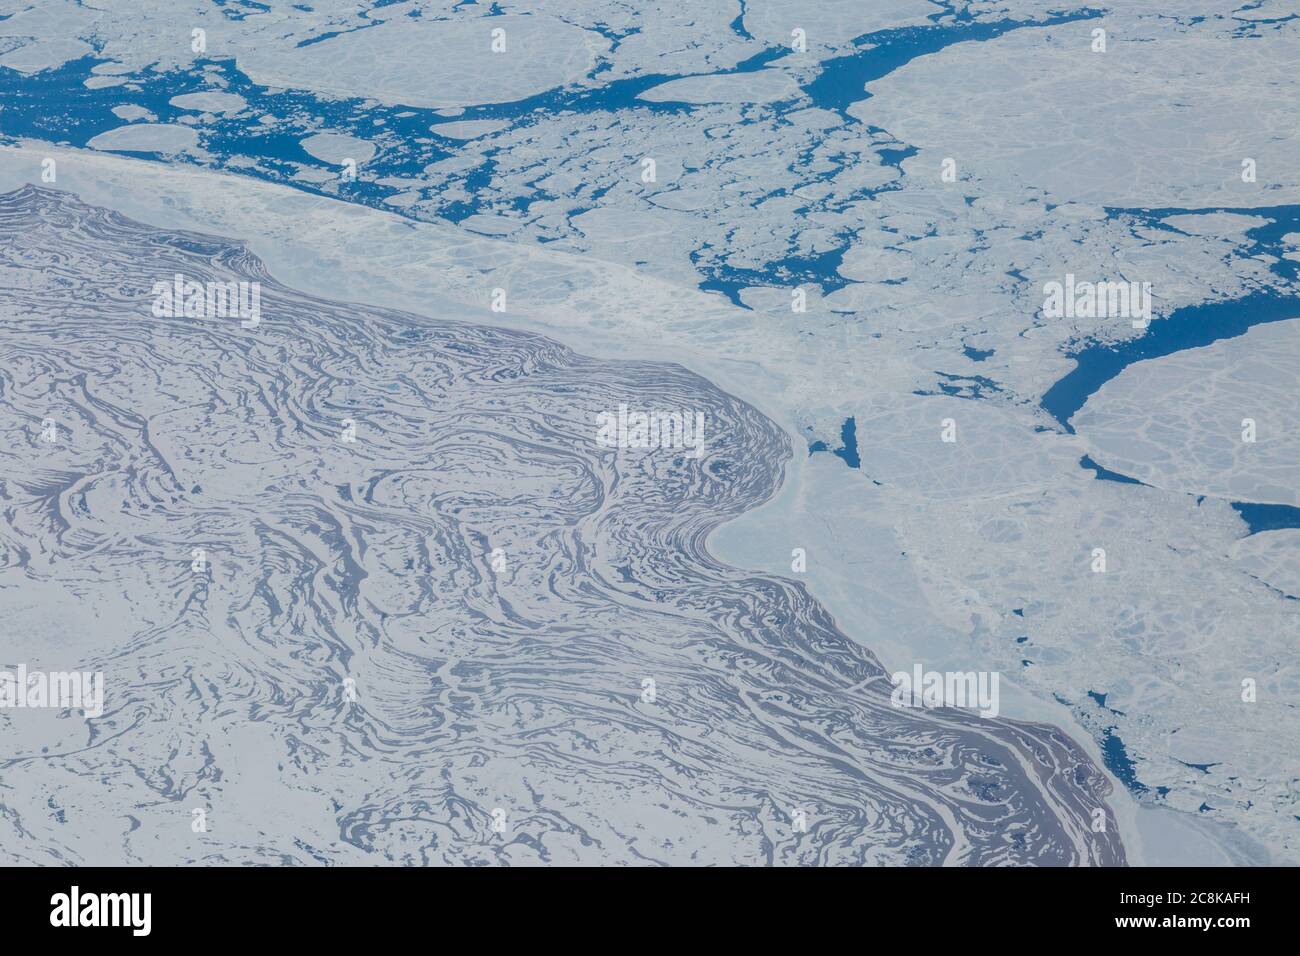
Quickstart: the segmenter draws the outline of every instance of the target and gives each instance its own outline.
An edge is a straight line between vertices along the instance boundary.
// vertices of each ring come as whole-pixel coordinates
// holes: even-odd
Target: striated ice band
[[[0,614],[29,666],[103,673],[104,711],[0,710],[0,856],[6,863],[704,863],[1123,864],[1105,777],[1062,731],[958,709],[891,706],[891,681],[873,654],[846,637],[800,584],[721,565],[704,547],[711,529],[773,496],[792,448],[781,430],[755,410],[677,365],[591,360],[543,337],[323,300],[278,284],[240,243],[146,227],[59,191],[25,187],[0,199]],[[260,320],[155,307],[154,284],[179,277],[204,288],[257,283]],[[637,442],[632,409],[658,414],[654,441]],[[598,440],[598,423],[622,416],[621,440]]]

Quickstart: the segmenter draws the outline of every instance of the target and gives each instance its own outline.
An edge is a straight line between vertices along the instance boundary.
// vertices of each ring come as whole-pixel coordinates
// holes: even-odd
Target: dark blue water
[[[1071,13],[1055,13],[1039,21],[1005,20],[990,22],[954,19],[941,24],[883,30],[863,35],[853,40],[855,47],[872,47],[826,61],[820,73],[804,90],[815,106],[847,115],[847,110],[853,103],[870,97],[863,91],[866,85],[891,73],[921,56],[936,53],[956,43],[991,40],[1013,30],[1031,26],[1049,26],[1101,17],[1104,11],[1091,8],[1082,8]]]
[[[1247,524],[1250,534],[1266,531],[1300,528],[1300,508],[1282,504],[1232,502],[1231,506]]]
[[[1236,299],[1209,302],[1177,309],[1165,319],[1155,319],[1140,337],[1114,345],[1090,344],[1068,354],[1077,361],[1076,368],[1055,383],[1043,396],[1040,403],[1068,433],[1075,433],[1070,420],[1095,392],[1130,365],[1242,335],[1255,326],[1300,317],[1299,285],[1300,263],[1284,258],[1283,235],[1300,230],[1300,204],[1257,208],[1156,209],[1136,210],[1107,209],[1111,218],[1128,217],[1149,228],[1178,232],[1164,220],[1172,216],[1224,212],[1268,218],[1265,223],[1246,232],[1247,243],[1235,252],[1239,258],[1265,256],[1273,258],[1269,268],[1278,281],[1277,287],[1263,288]],[[1247,525],[1249,533],[1300,527],[1300,509],[1288,505],[1232,502],[1232,506]],[[1098,479],[1137,484],[1143,482],[1102,467],[1085,455],[1079,464],[1096,472]]]
[[[1135,766],[1128,754],[1122,739],[1111,728],[1104,732],[1101,744],[1103,763],[1112,773],[1118,779],[1135,794],[1145,794],[1149,789],[1137,780]]]
[[[211,91],[210,72],[226,81],[221,91],[243,95],[254,112],[254,118],[220,119],[201,127],[201,146],[215,158],[209,162],[185,155],[175,159],[256,177],[375,206],[400,190],[361,181],[347,183],[332,179],[328,188],[291,180],[296,164],[338,172],[338,167],[313,158],[300,147],[299,140],[323,130],[353,135],[375,144],[378,153],[366,167],[393,176],[417,176],[426,164],[454,155],[453,141],[431,135],[430,124],[447,120],[430,110],[382,106],[364,98],[324,100],[311,93],[291,90],[271,92],[255,85],[236,69],[233,60],[216,61],[184,71],[142,74],[129,85],[87,90],[82,83],[100,60],[89,56],[28,77],[0,68],[0,136],[43,139],[82,148],[96,135],[127,124],[112,112],[114,107],[137,104],[157,115],[151,122],[172,123],[197,113],[171,106],[168,101],[179,94]],[[256,158],[262,166],[256,170],[227,166],[229,159]],[[283,120],[270,130],[255,120],[264,111]]]
[[[934,372],[941,380],[936,383],[936,389],[916,389],[913,394],[920,396],[944,395],[966,399],[982,399],[1003,391],[1001,385],[985,376],[948,374],[950,373]]]
[[[1038,21],[1014,20],[975,23],[964,10],[958,13],[949,8],[932,16],[947,21],[927,26],[888,29],[862,35],[853,40],[855,51],[824,62],[820,73],[802,86],[802,94],[816,107],[840,113],[848,122],[858,122],[845,111],[853,103],[868,98],[864,87],[917,59],[959,43],[990,40],[1016,29],[1060,24],[1102,16],[1102,11],[1086,7],[1070,13],[1058,13]],[[707,245],[692,253],[692,262],[703,277],[699,285],[702,290],[719,292],[737,307],[746,308],[739,295],[747,287],[789,287],[793,285],[814,285],[827,295],[849,284],[838,271],[858,229],[847,229],[836,235],[836,247],[813,254],[794,251],[766,263],[762,268],[732,265],[725,256],[709,255],[713,250]],[[918,152],[914,146],[894,141],[885,130],[868,126],[866,131],[881,140],[871,144],[884,164],[902,171],[902,162]],[[900,188],[896,182],[877,187],[855,190],[839,202],[836,212],[879,194]],[[807,182],[827,181],[835,178],[853,158],[847,157]],[[812,150],[806,150],[789,165],[792,170],[803,163]],[[808,106],[808,102],[773,104],[776,109]],[[787,192],[781,188],[770,195],[779,197]],[[801,215],[811,211],[806,207],[795,211]]]
[[[1239,299],[1189,306],[1176,310],[1166,319],[1155,319],[1142,336],[1116,345],[1090,345],[1070,354],[1078,363],[1075,369],[1059,380],[1044,395],[1040,403],[1069,433],[1073,434],[1072,418],[1094,393],[1129,366],[1137,362],[1166,356],[1187,349],[1203,347],[1220,340],[1240,336],[1253,326],[1300,317],[1300,298],[1269,291],[1254,293]]]
[[[856,422],[854,416],[845,419],[841,427],[841,445],[831,453],[843,460],[851,469],[859,469],[861,464],[856,433]],[[826,442],[818,440],[809,445],[809,454],[828,451],[829,447]]]
[[[754,40],[753,36],[749,33],[744,24],[744,20],[746,13],[746,0],[739,0],[739,13],[735,19],[730,23],[730,29],[738,36],[746,40]]]
[[[790,255],[771,261],[762,269],[731,266],[724,261],[707,262],[705,256],[712,247],[707,244],[691,254],[691,261],[703,277],[698,285],[701,290],[721,292],[737,307],[748,309],[739,296],[746,288],[776,286],[786,288],[798,285],[816,285],[826,295],[849,284],[837,271],[848,248],[848,243],[819,254]]]
[[[1121,716],[1125,716],[1125,712],[1120,711],[1114,708],[1107,706],[1106,701],[1109,695],[1092,691],[1088,691],[1088,696],[1094,700],[1100,707],[1110,712]]]
[[[854,417],[849,417],[844,421],[841,431],[841,448],[835,451],[835,455],[845,461],[849,468],[858,469],[861,465],[856,434],[856,422]]]
[[[1274,288],[1261,289],[1236,299],[1203,303],[1178,309],[1164,319],[1155,318],[1142,335],[1122,343],[1109,345],[1086,345],[1068,354],[1077,362],[1076,368],[1054,384],[1044,395],[1040,403],[1069,434],[1074,432],[1071,419],[1096,391],[1135,362],[1166,356],[1186,349],[1204,347],[1220,340],[1240,336],[1253,326],[1300,317],[1300,301],[1296,279],[1300,263],[1284,258],[1283,234],[1300,231],[1300,205],[1286,205],[1256,209],[1234,208],[1125,210],[1107,209],[1110,218],[1133,218],[1142,226],[1170,231],[1179,231],[1162,221],[1170,216],[1225,212],[1269,218],[1267,223],[1246,232],[1248,242],[1236,252],[1242,260],[1262,254],[1277,259],[1269,266],[1284,291]]]
[[[1238,502],[1229,503],[1247,525],[1247,536],[1264,531],[1300,528],[1300,508],[1281,504]],[[1086,455],[1079,460],[1082,468],[1095,471],[1097,479],[1150,487],[1135,478],[1104,468]],[[1197,499],[1198,506],[1206,498],[1202,494]]]
[[[101,59],[88,56],[30,76],[0,67],[0,137],[33,138],[83,148],[97,135],[126,124],[111,111],[117,106],[140,105],[155,114],[159,123],[173,123],[197,113],[168,104],[176,95],[213,90],[212,73],[224,81],[221,91],[238,94],[248,100],[254,118],[220,118],[199,128],[202,146],[214,159],[182,155],[171,160],[218,168],[393,211],[383,201],[403,190],[360,180],[345,184],[333,178],[325,185],[294,180],[295,164],[337,172],[339,168],[308,155],[298,141],[319,131],[346,133],[375,144],[377,153],[364,167],[373,177],[419,177],[426,165],[455,155],[465,148],[460,142],[431,132],[431,127],[450,120],[428,108],[381,104],[366,98],[323,98],[301,89],[271,92],[253,83],[235,67],[234,59],[205,61],[187,70],[132,75],[130,84],[89,90],[83,85]],[[568,111],[594,113],[634,109],[657,113],[680,113],[694,108],[687,103],[647,103],[636,99],[645,90],[677,77],[663,73],[613,81],[591,89],[561,88],[515,102],[469,107],[454,120],[503,119],[521,127],[534,124],[540,117]],[[479,197],[492,184],[494,166],[490,153],[478,166],[447,183],[466,189],[472,201],[443,204],[438,217],[457,222],[487,208]],[[756,70],[787,51],[765,50],[722,74]],[[282,119],[270,130],[255,120],[264,111]],[[259,160],[259,169],[228,165],[235,157]],[[526,202],[555,198],[538,189]]]
[[[1109,470],[1098,464],[1088,456],[1084,454],[1079,463],[1082,468],[1095,471],[1097,479],[1139,485],[1147,487],[1143,482],[1129,476]]]
[[[201,144],[212,158],[182,156],[171,159],[253,176],[402,214],[460,222],[481,211],[525,210],[532,202],[558,198],[534,186],[528,195],[502,197],[494,186],[496,163],[490,150],[473,169],[452,175],[445,186],[467,192],[471,198],[442,201],[435,192],[424,209],[414,213],[386,206],[385,200],[403,190],[366,181],[313,183],[292,179],[298,165],[337,172],[337,168],[305,154],[298,141],[320,130],[346,133],[375,144],[377,154],[364,165],[369,178],[418,177],[425,166],[468,149],[463,144],[430,132],[430,127],[447,119],[428,109],[400,105],[387,106],[362,98],[330,99],[299,90],[271,91],[253,84],[230,60],[203,61],[188,70],[132,75],[128,85],[87,90],[84,83],[99,58],[88,57],[30,76],[0,67],[0,137],[24,137],[83,147],[96,135],[125,124],[110,111],[116,106],[135,104],[151,110],[162,124],[196,114],[168,105],[173,96],[212,89],[203,67],[214,68],[226,91],[244,96],[255,115],[266,111],[284,120],[270,131],[251,119],[221,119],[201,127]],[[1043,26],[1099,17],[1102,11],[1085,8],[1035,21],[1009,20],[981,23],[949,4],[931,16],[932,25],[874,32],[857,37],[854,52],[828,61],[794,101],[769,105],[748,122],[775,122],[782,111],[812,105],[840,111],[864,97],[863,86],[921,57],[957,43],[988,40],[1023,27]],[[614,114],[623,111],[674,114],[701,108],[680,102],[645,102],[637,96],[680,75],[648,74],[599,83],[611,63],[603,62],[587,78],[588,86],[559,87],[518,101],[469,107],[456,120],[500,119],[522,128],[559,113]],[[730,252],[706,244],[692,254],[704,290],[719,292],[738,306],[743,287],[812,284],[829,293],[847,285],[838,270],[856,231],[848,228],[835,236],[833,247],[811,252],[795,247],[758,267],[731,265]],[[916,149],[889,136],[886,131],[867,127],[883,163],[898,168]],[[753,73],[793,53],[787,46],[763,48],[735,66],[711,75]],[[581,185],[572,197],[575,215],[599,204],[603,189]],[[842,195],[826,208],[834,212],[897,184]],[[252,0],[229,0],[223,13],[238,18],[263,7]],[[749,40],[743,2],[731,30]],[[636,29],[620,33],[597,27],[616,46]],[[235,158],[258,160],[258,168],[230,165]],[[826,170],[822,178],[833,178],[844,166]],[[323,33],[302,42],[321,42],[329,37]]]

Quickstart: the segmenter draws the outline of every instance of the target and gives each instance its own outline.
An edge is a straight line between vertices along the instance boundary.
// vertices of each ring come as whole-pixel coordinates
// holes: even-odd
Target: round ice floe
[[[183,109],[215,113],[236,112],[244,108],[246,100],[240,95],[218,91],[206,91],[180,95],[173,97],[169,100],[169,104]]]
[[[156,119],[155,115],[145,108],[134,104],[128,104],[123,106],[113,107],[112,112],[121,119],[129,121],[133,121],[139,119]]]
[[[358,162],[366,162],[375,155],[374,144],[346,134],[330,133],[320,133],[302,140],[300,144],[307,153],[316,158],[329,163],[341,163],[346,159],[352,159]]]

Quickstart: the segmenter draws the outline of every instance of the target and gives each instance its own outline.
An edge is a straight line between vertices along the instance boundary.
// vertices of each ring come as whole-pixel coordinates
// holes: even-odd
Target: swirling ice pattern
[[[8,619],[38,587],[63,587],[87,652],[73,664],[106,673],[106,712],[51,746],[49,725],[0,738],[0,858],[15,862],[662,863],[1118,864],[1125,860],[1113,818],[1100,834],[1091,823],[1111,787],[1078,746],[1056,728],[954,712],[891,708],[886,675],[872,654],[849,639],[798,583],[721,566],[703,546],[710,529],[773,495],[791,449],[785,435],[758,412],[678,366],[590,360],[540,336],[447,322],[314,298],[277,284],[243,245],[192,233],[159,232],[56,191],[27,187],[0,198],[2,500],[0,610]],[[260,280],[262,324],[245,330],[237,319],[154,318],[151,286],[179,272],[194,280]],[[703,410],[705,455],[597,445],[596,416],[625,402],[636,408]],[[57,444],[40,439],[45,418],[65,429]],[[190,568],[195,547],[211,562],[201,574]],[[356,442],[340,441],[345,418],[356,422]],[[655,701],[642,700],[642,679],[655,680]],[[194,808],[206,811],[206,831],[191,825]]]

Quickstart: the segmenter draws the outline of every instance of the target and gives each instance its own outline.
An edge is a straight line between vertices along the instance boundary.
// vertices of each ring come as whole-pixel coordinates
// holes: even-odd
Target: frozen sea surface
[[[18,863],[353,862],[771,862],[1116,864],[1125,860],[1116,827],[1092,828],[1111,785],[1070,738],[1051,726],[892,707],[881,664],[841,632],[801,585],[720,565],[702,546],[716,524],[763,502],[776,491],[791,447],[782,431],[752,408],[678,366],[590,360],[543,337],[331,302],[279,285],[244,245],[199,234],[157,231],[58,191],[26,187],[0,197],[4,422],[0,610],[17,639],[5,648],[34,667],[102,669],[108,686],[104,715],[5,711],[0,774],[5,860]],[[621,404],[702,411],[707,422],[707,453],[599,447],[596,416]],[[155,317],[151,289],[178,272],[195,281],[260,281],[262,321]],[[206,831],[192,830],[193,810],[206,812]]]
[[[158,228],[244,238],[281,281],[325,298],[540,333],[586,355],[681,364],[764,412],[792,449],[781,494],[721,526],[710,542],[734,565],[790,577],[793,547],[809,555],[801,578],[846,634],[892,670],[918,662],[1001,672],[1007,714],[1057,724],[1108,771],[1128,861],[1144,862],[1150,845],[1178,843],[1187,860],[1300,860],[1299,551],[1293,435],[1300,197],[1297,51],[1300,23],[1289,0],[1204,0],[1179,13],[1151,4],[1058,6],[1027,0],[988,5],[912,0],[755,0],[684,6],[577,0],[558,9],[453,0],[165,3],[0,2],[0,194],[26,182],[56,186]],[[1042,286],[1065,276],[1150,282],[1154,317],[1145,329],[1116,316],[1045,317]],[[78,631],[81,606],[28,585],[22,600],[52,640]],[[1124,827],[1135,817],[1162,821],[1152,842]],[[1208,849],[1174,835],[1194,831],[1232,838]],[[19,265],[5,274],[6,289],[36,281]],[[508,310],[488,311],[495,288],[509,292]],[[99,595],[104,618],[122,596]]]

